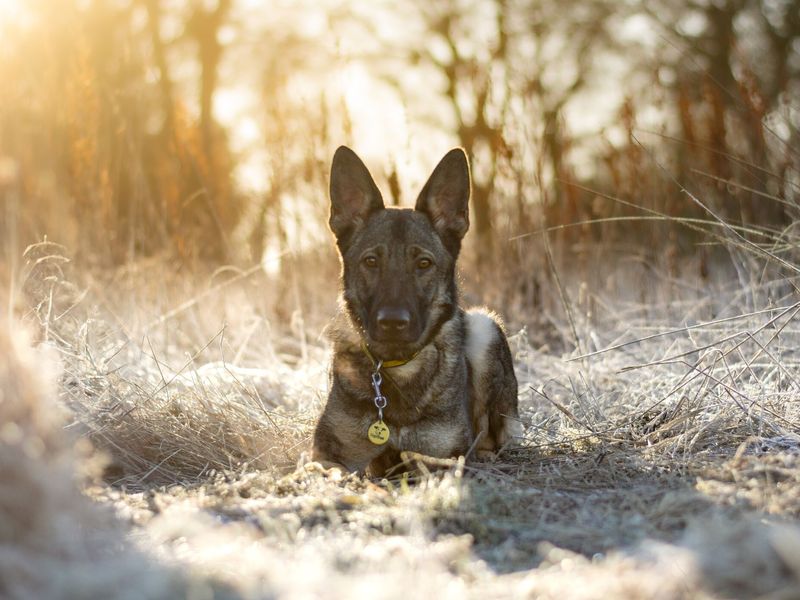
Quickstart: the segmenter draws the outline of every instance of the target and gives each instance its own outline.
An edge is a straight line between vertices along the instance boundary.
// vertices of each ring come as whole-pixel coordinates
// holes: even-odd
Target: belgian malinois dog
[[[365,165],[351,149],[340,146],[333,157],[330,180],[331,210],[329,224],[334,234],[342,262],[341,308],[328,331],[334,346],[330,393],[314,434],[313,459],[324,465],[381,477],[391,465],[400,463],[402,450],[443,459],[467,454],[472,448],[480,459],[496,452],[522,431],[518,419],[517,384],[507,339],[496,317],[482,310],[466,311],[459,306],[454,266],[469,224],[470,171],[465,151],[455,148],[444,156],[421,191],[414,209],[385,208],[381,194]]]

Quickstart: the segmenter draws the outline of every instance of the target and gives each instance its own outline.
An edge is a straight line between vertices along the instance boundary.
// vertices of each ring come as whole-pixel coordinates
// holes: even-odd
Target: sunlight
[[[405,106],[396,92],[370,74],[363,64],[350,64],[339,73],[339,83],[353,126],[353,144],[358,146],[359,153],[367,159],[384,163],[390,155],[395,155],[396,159],[407,153],[408,131]],[[390,165],[384,164],[385,169],[389,169]]]
[[[269,275],[274,276],[280,273],[282,258],[282,252],[280,248],[277,244],[269,244],[265,250],[261,261],[261,265],[265,273]]]
[[[21,0],[0,0],[0,29],[4,29],[11,25],[18,25],[23,15],[23,10]]]
[[[0,0],[0,403],[0,598],[360,597],[800,598],[800,302],[800,135],[796,94],[800,86],[800,23],[790,0],[463,0],[406,2],[331,0]]]
[[[0,17],[6,18],[16,16],[14,15],[20,11],[20,4],[19,0],[0,0]]]

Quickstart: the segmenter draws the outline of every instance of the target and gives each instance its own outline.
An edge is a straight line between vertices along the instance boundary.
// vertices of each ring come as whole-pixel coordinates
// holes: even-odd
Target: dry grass
[[[115,274],[113,283],[77,277],[54,246],[30,249],[25,290],[42,342],[61,369],[56,393],[35,390],[39,379],[13,363],[2,385],[26,407],[42,407],[56,394],[68,409],[69,425],[108,457],[102,479],[84,489],[100,506],[93,506],[77,493],[72,474],[83,465],[57,423],[23,432],[58,444],[53,463],[48,454],[13,462],[17,479],[5,477],[4,490],[47,499],[52,515],[89,528],[100,521],[100,539],[133,542],[135,561],[103,569],[103,584],[137,576],[144,596],[171,597],[176,572],[188,573],[191,584],[242,597],[344,597],[363,593],[389,598],[436,592],[442,596],[607,598],[796,597],[800,592],[800,437],[798,304],[792,277],[756,277],[748,258],[699,283],[659,277],[652,265],[620,261],[595,281],[562,272],[572,323],[559,316],[557,294],[541,322],[548,331],[520,329],[511,338],[520,384],[525,441],[493,463],[453,462],[450,468],[405,479],[370,482],[351,476],[339,479],[302,464],[315,417],[325,397],[327,350],[317,331],[329,304],[312,316],[295,297],[284,320],[274,315],[278,294],[255,272],[214,278],[198,291],[197,279],[174,275],[169,289],[147,283],[168,277],[159,264]],[[42,539],[69,558],[50,568],[72,573],[74,532],[22,530],[6,548],[28,561],[46,554]],[[14,523],[38,520],[39,508],[17,503]],[[20,590],[49,590],[33,568]],[[110,504],[123,524],[100,516]],[[534,322],[529,315],[510,315],[510,323]],[[66,578],[66,589],[80,589],[83,580]],[[576,335],[585,355],[569,349]]]
[[[142,598],[184,594],[187,588],[184,575],[154,563],[123,540],[124,529],[107,507],[99,507],[81,494],[77,486],[98,467],[85,440],[78,444],[63,431],[64,411],[55,401],[52,373],[47,373],[54,361],[46,346],[33,351],[17,326],[2,322],[0,326],[0,416],[0,515],[0,595],[7,598],[74,598],[97,597]]]
[[[558,53],[558,60],[518,69],[514,46],[537,47],[575,27],[586,33],[585,10],[531,28],[514,25],[490,61],[458,55],[462,46],[487,51],[484,28],[461,27],[461,19],[417,23],[429,33],[385,54],[386,40],[356,25],[373,53],[337,41],[353,24],[338,7],[320,40],[307,39],[308,17],[271,19],[265,31],[207,36],[212,50],[269,56],[254,121],[267,125],[258,141],[235,151],[235,131],[213,124],[213,136],[192,114],[190,96],[207,81],[251,86],[223,72],[210,78],[190,63],[188,45],[160,39],[159,30],[201,31],[206,1],[185,12],[178,3],[86,3],[49,14],[55,3],[38,2],[30,28],[10,37],[0,67],[14,89],[0,99],[0,285],[11,282],[10,321],[0,323],[0,596],[14,598],[285,598],[368,597],[593,598],[799,598],[800,589],[800,368],[797,114],[788,98],[795,78],[770,94],[746,57],[767,47],[783,3],[772,2],[768,30],[755,34],[749,3],[713,2],[693,16],[729,13],[734,40],[713,57],[690,47],[671,58],[673,42],[656,32],[652,63],[638,42],[617,40],[635,62],[621,92],[628,98],[606,130],[579,134],[566,108],[596,92],[589,76],[560,100],[550,84],[572,59],[601,74],[604,43]],[[465,245],[468,302],[489,304],[507,318],[518,377],[525,438],[492,463],[449,462],[432,474],[422,459],[415,477],[379,481],[334,476],[306,464],[304,453],[327,390],[328,349],[320,334],[334,307],[334,246],[292,256],[292,239],[324,237],[326,166],[330,151],[344,139],[358,144],[368,115],[354,114],[330,74],[407,72],[426,81],[428,43],[451,29],[454,64],[435,66],[450,83],[450,99],[423,84],[425,111],[410,97],[399,109],[410,133],[386,178],[391,182],[442,139],[459,137],[438,113],[440,103],[479,107],[474,123],[461,122],[460,142],[475,148],[476,198],[491,198],[491,243]],[[268,278],[260,266],[191,272],[197,261],[258,259],[282,251],[280,275]],[[267,189],[249,199],[234,187],[235,168],[259,162]],[[507,23],[542,20],[513,3],[497,3],[511,10]],[[706,70],[707,61],[731,66],[729,86]],[[713,34],[711,18],[701,36],[679,34],[680,47]],[[70,248],[47,241],[19,250],[46,231]],[[295,93],[302,78],[319,83],[318,92]],[[790,42],[768,56],[791,59]],[[621,15],[650,3],[618,3]]]

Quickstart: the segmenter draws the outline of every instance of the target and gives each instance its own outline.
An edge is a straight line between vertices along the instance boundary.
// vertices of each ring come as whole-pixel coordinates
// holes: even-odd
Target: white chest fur
[[[498,338],[498,326],[493,316],[489,313],[481,311],[475,311],[466,313],[466,353],[476,379],[480,380],[488,366],[487,361],[487,355],[490,347]]]

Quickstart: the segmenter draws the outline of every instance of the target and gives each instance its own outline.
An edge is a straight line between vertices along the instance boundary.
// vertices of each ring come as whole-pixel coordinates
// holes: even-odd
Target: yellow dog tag
[[[383,445],[389,440],[390,434],[388,426],[381,420],[375,422],[369,427],[368,434],[368,438],[374,445]]]

